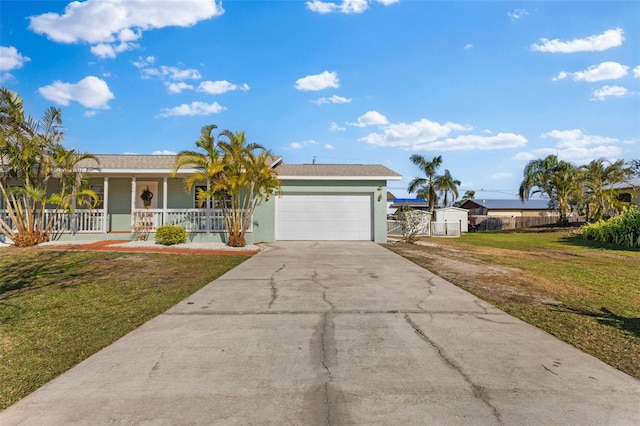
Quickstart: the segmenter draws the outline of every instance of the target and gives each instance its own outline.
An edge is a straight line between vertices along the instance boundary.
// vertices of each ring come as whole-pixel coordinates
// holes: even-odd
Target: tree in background
[[[415,177],[409,184],[407,192],[412,193],[416,192],[419,198],[426,198],[428,202],[429,213],[433,213],[435,205],[438,199],[436,182],[437,172],[443,161],[441,156],[434,157],[431,161],[427,161],[422,155],[414,154],[410,157],[411,162],[419,168],[424,173],[425,177]]]
[[[624,204],[617,199],[618,191],[612,187],[619,183],[625,182],[632,174],[632,169],[625,166],[624,160],[619,160],[614,162],[610,162],[604,159],[592,160],[589,164],[581,167],[583,185],[585,190],[584,195],[584,202],[587,208],[587,220],[599,220],[605,217],[608,208],[620,212]]]
[[[475,199],[475,191],[467,190],[463,195],[460,200],[456,201],[453,206],[458,206],[458,207],[465,203],[466,201]]]
[[[72,213],[78,202],[94,205],[98,198],[97,194],[83,187],[83,176],[77,167],[80,160],[95,157],[66,150],[61,144],[63,140],[61,110],[51,107],[47,109],[42,119],[38,120],[24,114],[23,100],[18,94],[5,88],[0,88],[0,192],[6,212],[6,217],[0,217],[0,233],[12,241],[18,246],[30,246],[49,240],[50,234],[62,217],[59,212]],[[52,194],[47,191],[47,185],[53,179],[61,180],[61,190]],[[54,213],[47,216],[46,207],[53,206]]]
[[[571,163],[559,160],[556,155],[550,155],[542,159],[530,160],[525,167],[523,174],[523,180],[519,189],[519,197],[522,201],[529,199],[530,196],[537,193],[545,195],[549,198],[551,206],[558,210],[560,216],[558,224],[564,224],[568,223],[568,217],[571,210],[571,206],[570,202],[571,198],[580,193],[582,189],[579,169],[572,165]]]
[[[443,206],[446,207],[449,203],[449,194],[451,194],[450,200],[452,204],[459,195],[458,190],[458,186],[461,185],[461,181],[453,178],[449,170],[446,168],[444,174],[436,177],[435,182],[436,189],[443,198]]]
[[[211,132],[218,127],[212,124],[201,128],[201,135],[195,145],[203,151],[183,151],[179,153],[173,171],[174,176],[180,168],[186,165],[194,165],[201,170],[185,178],[185,187],[189,193],[197,182],[207,181],[208,185],[206,190],[199,189],[197,196],[198,203],[202,206],[209,199],[216,200],[223,212],[228,233],[228,245],[235,247],[242,247],[246,245],[246,233],[250,227],[253,214],[257,205],[266,200],[274,193],[280,193],[280,182],[275,173],[268,163],[271,154],[261,145],[247,142],[244,132],[231,132],[227,130],[219,133],[217,143]]]

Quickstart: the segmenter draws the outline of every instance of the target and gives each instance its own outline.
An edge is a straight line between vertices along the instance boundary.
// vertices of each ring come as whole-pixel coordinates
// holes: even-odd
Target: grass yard
[[[533,230],[469,233],[458,239],[423,239],[429,246],[408,245],[400,243],[387,245],[387,247],[517,317],[546,331],[640,380],[640,250],[624,249],[583,240],[576,230]]]
[[[3,409],[32,392],[55,377],[167,309],[245,260],[245,256],[230,256],[162,254],[62,251],[39,248],[22,249],[8,248],[0,250],[0,409]]]

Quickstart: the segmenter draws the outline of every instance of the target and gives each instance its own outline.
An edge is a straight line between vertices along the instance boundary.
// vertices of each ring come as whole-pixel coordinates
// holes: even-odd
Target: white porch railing
[[[46,209],[44,212],[44,222],[47,224],[54,221],[50,229],[51,233],[73,233],[96,232],[105,232],[105,216],[103,210],[77,210],[72,214],[61,211],[57,211],[52,209]],[[0,217],[11,226],[13,226],[7,210],[0,210]],[[36,217],[36,221],[40,219],[39,212]]]
[[[163,225],[175,225],[183,227],[189,232],[227,232],[222,209],[136,209],[133,216],[132,231],[143,229],[146,232],[155,232],[157,228]],[[52,210],[45,210],[45,223],[55,219],[55,225],[51,229],[51,233],[84,233],[107,232],[104,210],[82,210],[78,209],[73,214]],[[12,227],[7,210],[0,210],[0,217]],[[248,232],[253,232],[253,224],[251,220]]]
[[[134,213],[134,221],[133,225],[134,229],[142,229],[147,232],[154,232],[159,227],[163,225],[176,225],[185,228],[187,232],[225,232],[227,231],[222,209],[136,209]],[[250,222],[248,232],[252,232],[253,221]]]

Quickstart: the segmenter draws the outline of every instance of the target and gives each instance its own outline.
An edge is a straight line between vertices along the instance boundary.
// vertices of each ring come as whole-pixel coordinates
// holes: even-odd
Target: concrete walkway
[[[427,271],[373,243],[275,243],[197,293],[95,355],[0,414],[0,425],[117,424],[179,425],[192,424],[346,425],[350,424],[413,425],[640,425],[640,382],[562,342],[494,308]]]

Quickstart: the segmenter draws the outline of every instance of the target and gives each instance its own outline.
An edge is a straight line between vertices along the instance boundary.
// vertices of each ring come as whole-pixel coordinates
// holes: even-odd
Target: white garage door
[[[275,240],[372,240],[372,196],[367,194],[288,194],[276,199],[276,217]]]

